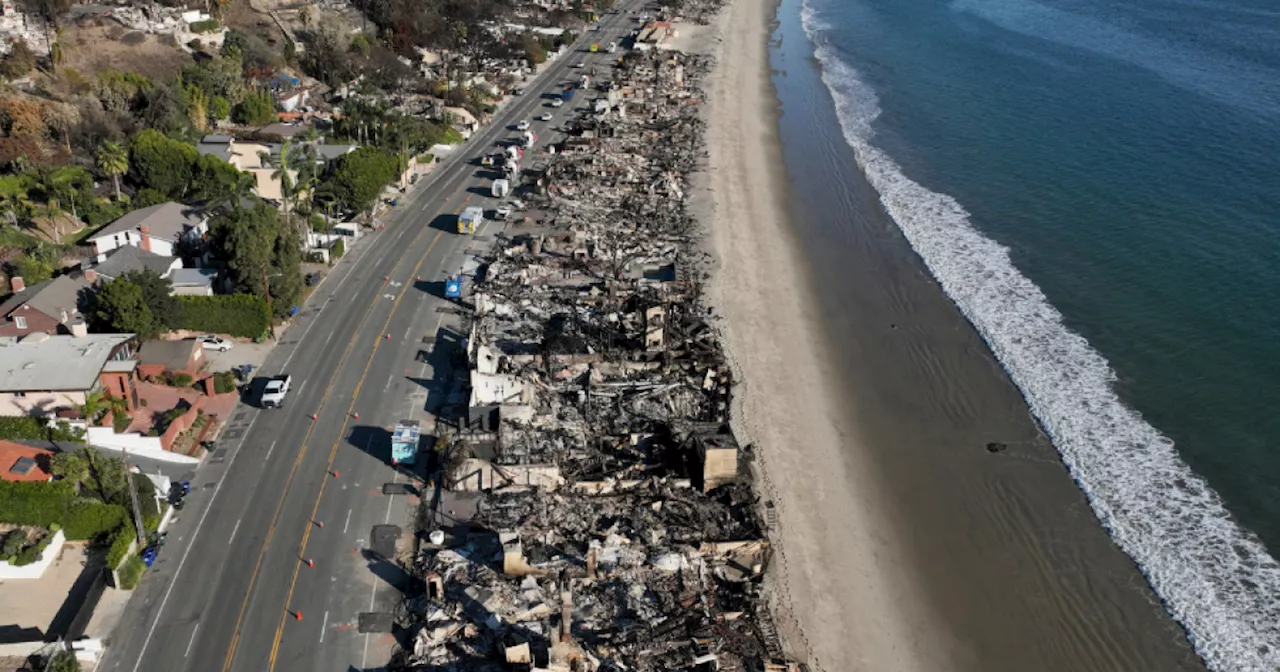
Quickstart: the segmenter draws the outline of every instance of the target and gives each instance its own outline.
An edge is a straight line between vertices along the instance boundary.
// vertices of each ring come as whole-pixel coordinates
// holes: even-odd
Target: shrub
[[[130,416],[124,413],[115,413],[113,416],[113,431],[118,434],[126,431],[131,421]]]
[[[0,521],[18,525],[25,525],[42,527],[55,531],[54,525],[59,525],[68,540],[83,540],[96,538],[118,527],[127,518],[124,507],[92,500],[80,499],[76,496],[73,483],[62,480],[53,482],[14,482],[0,481]]]
[[[198,21],[189,24],[189,28],[190,32],[201,34],[216,32],[220,27],[218,22],[212,18],[208,20]]]
[[[128,553],[130,546],[136,537],[136,530],[132,522],[126,521],[113,532],[110,538],[110,545],[106,560],[107,567],[114,570],[119,568]]]
[[[46,536],[35,544],[30,545],[24,548],[21,552],[17,553],[15,560],[10,563],[16,566],[22,566],[30,564],[39,560],[42,553],[48,546],[51,541],[51,537]]]
[[[133,590],[137,585],[142,575],[146,571],[146,566],[139,555],[132,555],[123,564],[118,571],[118,574],[120,583],[119,588],[126,590]]]
[[[237,388],[237,379],[235,373],[231,371],[225,371],[214,374],[214,387],[215,393],[220,394],[234,392]]]
[[[51,533],[55,533],[61,530],[62,526],[58,523],[52,523],[48,528]]]
[[[190,387],[194,382],[194,378],[192,375],[185,373],[180,372],[168,374],[166,382],[168,386],[182,388]]]
[[[4,536],[3,542],[0,542],[0,555],[7,557],[13,557],[21,551],[27,544],[27,534],[22,530],[12,530]]]
[[[179,296],[179,324],[182,329],[251,338],[258,337],[266,332],[270,321],[270,311],[263,297],[245,294],[211,296]]]
[[[335,261],[343,256],[345,252],[345,242],[341,239],[337,239],[330,248],[331,258]]]
[[[51,442],[76,442],[83,439],[81,431],[75,430],[64,421],[52,426],[44,420],[31,416],[9,417],[0,417],[0,439],[39,439]]]

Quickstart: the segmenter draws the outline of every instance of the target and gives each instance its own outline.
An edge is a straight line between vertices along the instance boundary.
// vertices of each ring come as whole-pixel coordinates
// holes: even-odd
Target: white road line
[[[327,621],[330,612],[326,611],[323,619],[322,628],[320,633],[319,642],[323,643],[325,635],[327,628]]]
[[[334,336],[337,332],[336,330],[331,330],[328,338],[326,338],[325,345],[325,347],[327,347],[331,341]]]
[[[199,532],[210,510],[212,510],[222,486],[229,479],[221,477],[217,483],[208,503],[196,525],[190,541],[182,555],[150,626],[132,671],[138,672],[149,644],[165,608],[187,559],[198,537]],[[236,458],[243,449],[243,442],[230,457],[224,470],[224,475],[229,474]],[[256,414],[246,430],[246,434],[250,433],[260,414]]]
[[[352,513],[352,509],[349,509],[346,517],[346,521],[344,523],[343,534],[345,535],[347,532]]]
[[[199,623],[197,623],[194,628],[190,638],[189,643],[183,656],[188,658],[198,631]]]
[[[384,525],[388,524],[390,516],[391,515],[394,502],[395,501],[394,496],[388,496],[388,506],[386,514],[384,518]],[[393,474],[393,479],[392,483],[395,484],[398,480],[398,473]]]
[[[228,543],[229,545],[233,541],[238,531],[238,528],[240,524],[242,519],[238,519],[233,529],[233,531],[229,538]]]
[[[270,446],[269,449],[264,458],[264,461],[269,460],[270,457],[275,445],[276,445],[276,441],[273,441]]]

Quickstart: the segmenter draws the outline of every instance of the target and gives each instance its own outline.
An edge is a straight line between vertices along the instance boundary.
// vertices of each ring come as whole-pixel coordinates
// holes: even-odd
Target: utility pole
[[[138,495],[133,478],[133,472],[128,460],[128,455],[127,448],[123,449],[124,461],[124,465],[126,472],[126,478],[133,508],[135,528],[139,549],[145,546],[145,528]]]

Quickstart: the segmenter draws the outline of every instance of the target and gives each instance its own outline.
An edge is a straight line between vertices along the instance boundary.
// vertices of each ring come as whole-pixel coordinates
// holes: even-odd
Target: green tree
[[[104,455],[93,448],[82,447],[77,452],[87,464],[88,476],[86,482],[98,495],[101,500],[110,504],[124,505],[129,511],[133,509],[127,490],[127,481],[126,466],[121,458]],[[141,481],[139,483],[139,495],[142,495]]]
[[[78,220],[79,216],[76,204],[78,194],[82,200],[87,196],[91,196],[93,177],[87,170],[78,166],[62,166],[46,173],[42,181],[47,195],[56,198],[60,203],[70,203],[72,217]]]
[[[179,327],[180,313],[180,307],[176,296],[172,294],[172,281],[162,277],[154,271],[146,269],[125,273],[120,279],[136,285],[141,289],[144,303],[162,327],[169,329],[175,329]]]
[[[0,207],[3,207],[6,220],[12,226],[17,226],[20,220],[26,217],[32,205],[28,195],[34,184],[32,178],[26,174],[0,175]]]
[[[139,209],[161,204],[170,200],[165,194],[155,189],[147,187],[139,190],[132,200],[132,205],[135,209]]]
[[[224,120],[230,117],[232,108],[231,104],[227,98],[220,96],[214,96],[210,101],[208,110],[210,120],[216,123]]]
[[[241,102],[235,108],[233,112],[233,120],[241,124],[258,126],[270,123],[277,119],[274,101],[270,93],[263,91],[256,91],[248,93]]]
[[[141,185],[157,190],[172,199],[181,197],[191,182],[194,168],[199,156],[195,147],[187,143],[169,138],[158,130],[148,129],[136,134],[130,146],[130,173]]]
[[[81,672],[81,665],[73,652],[67,651],[63,651],[54,655],[46,668],[46,672]]]
[[[21,277],[28,286],[48,280],[52,277],[54,268],[52,263],[26,255],[9,262],[9,273],[11,277]]]
[[[78,484],[86,480],[89,474],[88,464],[81,452],[60,452],[52,456],[50,463],[50,469],[53,474],[66,480]],[[88,396],[95,397],[93,404],[95,407],[91,414],[86,414],[86,418],[91,419],[100,409],[96,408],[103,396],[103,391],[95,391]],[[87,398],[85,408],[89,407],[89,402]]]
[[[111,141],[104,141],[98,148],[96,156],[96,164],[99,171],[103,174],[112,177],[117,202],[121,197],[119,177],[129,170],[129,155],[125,148],[117,142]]]
[[[341,157],[325,182],[326,190],[352,210],[360,211],[371,207],[383,190],[397,175],[397,158],[383,150],[372,147],[362,147]]]
[[[250,195],[255,185],[253,176],[239,170],[233,165],[214,155],[204,155],[199,157],[194,168],[190,194],[196,199],[210,205],[238,207],[240,200]]]
[[[297,233],[281,222],[278,210],[264,203],[260,203],[253,208],[233,210],[214,219],[209,228],[214,247],[226,261],[237,291],[269,299],[275,316],[283,316],[297,302],[302,293],[301,258],[300,242]]]
[[[135,284],[123,279],[117,279],[102,285],[95,294],[95,316],[100,324],[118,333],[135,333],[144,339],[153,338],[159,334],[163,326],[150,309],[145,301],[142,288]]]

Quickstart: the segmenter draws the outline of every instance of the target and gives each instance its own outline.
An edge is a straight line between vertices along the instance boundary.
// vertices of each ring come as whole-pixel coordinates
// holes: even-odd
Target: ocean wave
[[[823,25],[806,2],[801,18],[834,101],[843,133],[864,173],[880,195],[882,203],[941,286],[985,340],[1021,392],[1112,539],[1137,563],[1171,615],[1185,628],[1196,651],[1214,671],[1269,672],[1280,670],[1280,566],[1255,536],[1235,523],[1218,495],[1180,459],[1172,442],[1121,401],[1113,389],[1115,374],[1104,358],[1082,337],[1070,331],[1040,289],[1014,267],[1006,248],[975,230],[963,206],[949,195],[935,193],[908,178],[890,156],[871,144],[873,123],[880,111],[876,95],[826,39]]]

